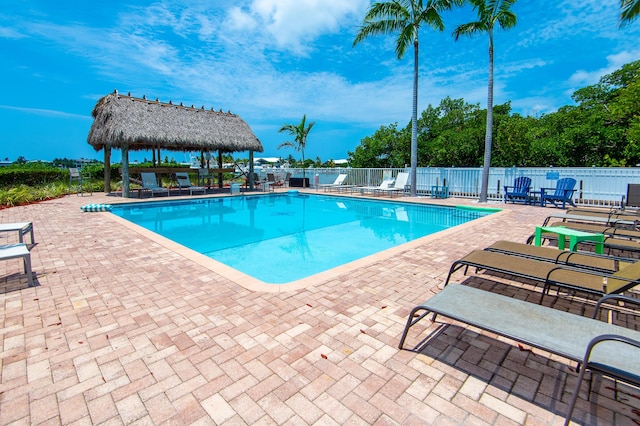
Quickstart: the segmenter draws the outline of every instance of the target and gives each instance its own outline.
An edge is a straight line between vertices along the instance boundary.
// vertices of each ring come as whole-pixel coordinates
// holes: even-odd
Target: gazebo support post
[[[122,149],[122,198],[130,198],[129,166],[128,151],[128,146],[123,146]]]
[[[105,145],[104,150],[104,191],[106,194],[110,194],[111,171],[111,165],[110,161],[111,157],[111,147]]]
[[[223,168],[223,164],[222,151],[218,149],[218,168],[221,169]],[[224,178],[222,173],[220,173],[216,176],[218,176],[218,185],[221,190],[223,187],[224,182]]]
[[[250,191],[254,191],[254,154],[253,150],[249,150],[249,187]]]

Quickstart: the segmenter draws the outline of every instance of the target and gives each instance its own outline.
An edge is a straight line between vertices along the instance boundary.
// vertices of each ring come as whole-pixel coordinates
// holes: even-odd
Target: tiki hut
[[[245,121],[230,112],[216,111],[212,108],[208,111],[203,105],[200,109],[193,106],[188,107],[178,104],[149,100],[144,96],[140,98],[119,94],[117,90],[98,101],[92,112],[94,119],[88,137],[88,143],[98,150],[105,149],[105,188],[107,192],[110,184],[110,156],[112,148],[120,148],[122,153],[123,197],[129,197],[128,151],[133,150],[149,150],[164,149],[174,151],[190,152],[195,151],[208,152],[213,151],[226,152],[249,151],[252,157],[254,151],[263,152],[262,145]]]

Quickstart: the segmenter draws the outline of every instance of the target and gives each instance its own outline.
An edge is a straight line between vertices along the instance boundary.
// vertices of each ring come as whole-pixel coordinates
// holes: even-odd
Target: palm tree
[[[278,150],[282,147],[292,147],[302,153],[303,181],[303,188],[305,185],[305,162],[304,151],[306,146],[308,134],[316,122],[312,122],[307,125],[306,120],[306,113],[298,125],[288,124],[283,125],[279,132],[285,132],[294,137],[294,141],[288,141],[284,142],[278,146]]]
[[[493,114],[493,89],[494,51],[493,32],[496,25],[503,29],[514,27],[517,21],[516,15],[509,9],[517,0],[468,0],[477,12],[479,20],[458,26],[453,32],[456,42],[461,35],[471,36],[476,33],[488,33],[489,37],[489,69],[486,128],[484,160],[481,185],[480,202],[486,202],[488,197],[488,185],[490,164],[491,160],[492,138]]]
[[[400,60],[409,46],[413,43],[414,53],[413,104],[411,121],[412,125],[411,140],[411,171],[410,186],[411,196],[416,196],[418,150],[417,137],[417,109],[418,87],[418,52],[419,40],[418,36],[420,25],[429,25],[433,30],[444,31],[444,23],[439,13],[461,4],[463,0],[389,0],[384,2],[373,3],[365,16],[364,21],[353,43],[354,46],[370,36],[375,35],[398,33],[395,51],[397,56]]]
[[[623,27],[627,24],[635,20],[640,12],[640,0],[620,0],[620,7],[621,11],[620,16],[620,27]]]

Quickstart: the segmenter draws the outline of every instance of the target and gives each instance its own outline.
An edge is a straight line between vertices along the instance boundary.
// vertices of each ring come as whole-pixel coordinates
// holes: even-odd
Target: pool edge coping
[[[160,245],[198,264],[248,290],[260,292],[276,293],[289,292],[304,289],[336,278],[352,271],[392,257],[422,245],[432,239],[440,238],[450,233],[457,232],[467,227],[490,218],[494,218],[498,215],[508,214],[509,210],[497,209],[486,216],[413,240],[338,266],[334,268],[294,281],[279,284],[267,283],[235,269],[225,264],[210,258],[196,251],[131,222],[110,212],[104,212],[114,221]],[[403,203],[413,203],[458,208],[456,206],[426,203],[421,203],[413,198],[409,199],[393,200]],[[206,198],[219,198],[219,196],[214,196]]]

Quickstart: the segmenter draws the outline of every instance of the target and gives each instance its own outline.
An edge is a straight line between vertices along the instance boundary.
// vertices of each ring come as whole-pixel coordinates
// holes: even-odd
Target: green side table
[[[584,241],[591,241],[595,242],[595,252],[598,254],[604,254],[604,235],[591,233],[575,230],[560,226],[555,226],[553,227],[536,227],[535,234],[535,245],[540,247],[542,238],[542,233],[552,233],[558,235],[558,248],[564,251],[566,238],[569,237],[569,249],[572,251],[576,251],[577,243]]]

